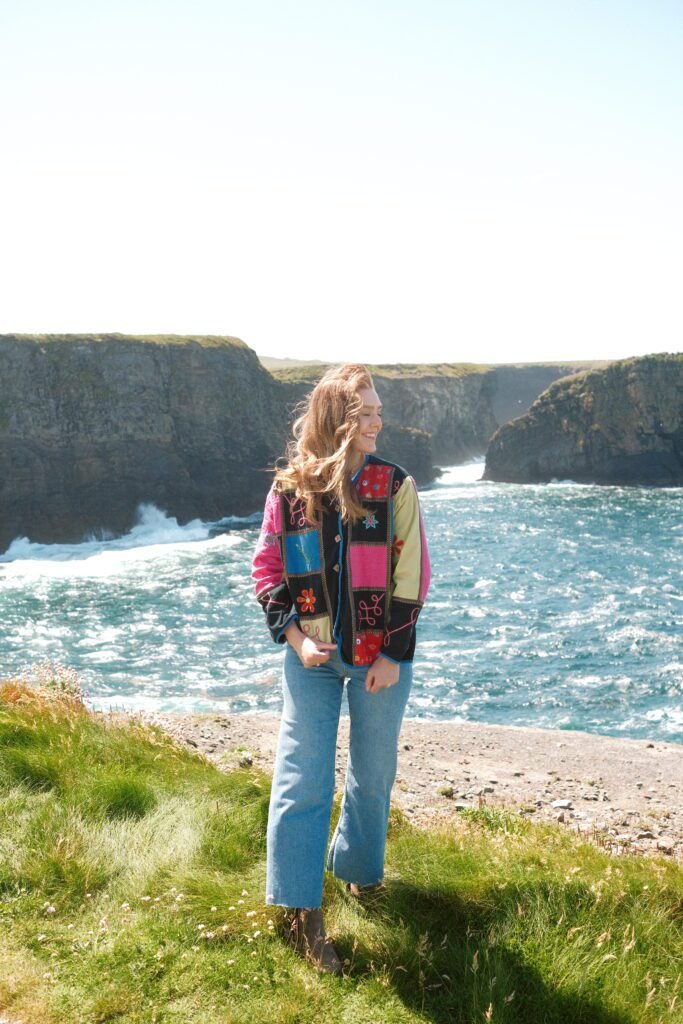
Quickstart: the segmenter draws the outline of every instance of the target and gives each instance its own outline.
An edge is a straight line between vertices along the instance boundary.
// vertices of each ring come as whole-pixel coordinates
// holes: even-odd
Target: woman
[[[381,404],[369,373],[363,364],[346,364],[328,370],[309,395],[305,411],[294,423],[285,467],[277,471],[265,503],[264,518],[252,565],[252,580],[274,641],[286,645],[282,679],[283,705],[268,817],[266,903],[288,907],[284,929],[291,943],[323,970],[341,974],[341,963],[322,923],[324,867],[346,882],[347,891],[355,896],[382,886],[391,789],[395,778],[399,732],[411,686],[417,620],[430,584],[430,564],[415,481],[403,468],[376,455],[376,438],[382,427]],[[350,713],[350,748],[340,816],[325,860],[334,790],[336,740],[345,679]]]

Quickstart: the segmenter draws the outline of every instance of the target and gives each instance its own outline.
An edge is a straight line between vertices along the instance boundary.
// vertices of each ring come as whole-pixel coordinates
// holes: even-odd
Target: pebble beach
[[[457,827],[459,814],[466,808],[497,807],[520,812],[531,819],[557,822],[614,855],[653,855],[683,863],[683,744],[598,736],[586,732],[442,721],[429,722],[405,717],[399,739],[397,776],[392,792],[392,804],[400,808],[417,827]],[[125,714],[164,728],[177,742],[196,751],[226,771],[238,765],[254,765],[272,775],[280,717],[266,714],[180,714],[137,711],[133,713],[100,712],[112,720]],[[349,717],[341,716],[337,741],[336,792],[343,790],[349,738]]]

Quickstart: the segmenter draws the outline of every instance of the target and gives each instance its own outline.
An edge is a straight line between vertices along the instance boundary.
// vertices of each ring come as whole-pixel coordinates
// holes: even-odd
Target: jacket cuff
[[[417,603],[393,599],[390,606],[390,620],[389,627],[385,628],[383,641],[380,654],[396,662],[400,662],[408,651],[416,631],[415,625],[422,606]]]
[[[298,612],[294,607],[287,583],[283,580],[280,584],[258,598],[265,615],[267,626],[274,641],[280,645],[288,642],[284,632],[292,621],[298,620]]]
[[[293,609],[287,620],[284,624],[275,638],[277,643],[283,644],[287,642],[287,638],[285,635],[285,631],[292,622],[298,622],[299,618],[298,613]]]

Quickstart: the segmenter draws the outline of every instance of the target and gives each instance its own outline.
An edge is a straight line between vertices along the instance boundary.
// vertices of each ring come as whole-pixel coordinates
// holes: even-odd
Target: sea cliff
[[[101,537],[125,533],[134,525],[139,504],[152,503],[183,524],[195,518],[217,520],[230,515],[246,515],[261,508],[275,462],[283,453],[297,409],[327,366],[321,363],[269,370],[246,343],[230,336],[23,335],[0,335],[0,553],[18,536],[45,543],[81,541],[90,534]],[[527,406],[546,382],[577,367],[558,364],[500,367],[450,363],[371,366],[384,406],[384,428],[378,440],[378,454],[404,466],[422,486],[439,476],[438,466],[481,456],[499,421],[495,414]]]
[[[0,336],[0,551],[19,535],[41,542],[78,542],[90,531],[126,532],[134,523],[137,503],[152,502],[184,523],[196,517],[216,520],[227,514],[249,514],[257,508],[267,488],[264,468],[276,454],[280,437],[271,430],[280,421],[282,404],[276,383],[247,345],[235,338],[133,337],[114,335],[28,337]]]
[[[491,481],[533,483],[564,479],[601,484],[683,486],[683,354],[663,354],[616,361],[603,369],[584,372],[556,381],[539,396],[527,413],[502,426],[492,437],[487,451],[484,478]]]
[[[587,367],[586,363],[508,364],[497,365],[458,363],[424,364],[399,364],[367,364],[382,402],[385,424],[407,425],[423,431],[431,437],[432,457],[437,465],[455,464],[484,454],[490,438],[501,422],[526,410],[534,400],[552,381]],[[286,390],[292,405],[303,398],[329,365],[317,363],[282,366],[281,360],[261,359]],[[378,442],[378,453],[382,456],[384,439],[381,432]]]

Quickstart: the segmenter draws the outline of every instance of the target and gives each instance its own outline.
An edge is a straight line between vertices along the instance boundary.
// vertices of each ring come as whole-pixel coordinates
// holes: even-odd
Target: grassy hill
[[[88,711],[76,686],[47,678],[40,687],[11,679],[0,686],[0,1011],[23,1024],[83,1024],[103,1021],[261,1024],[469,1022],[623,1024],[681,1020],[680,989],[683,948],[683,874],[677,865],[653,859],[614,860],[556,826],[534,824],[513,814],[484,807],[461,815],[459,829],[422,832],[392,808],[386,862],[387,898],[375,907],[360,907],[344,893],[342,883],[328,874],[325,881],[326,925],[346,966],[343,979],[319,974],[285,945],[278,934],[283,908],[264,905],[265,839],[270,779],[254,769],[238,768],[224,773],[153,726]],[[340,813],[337,797],[331,827]]]

